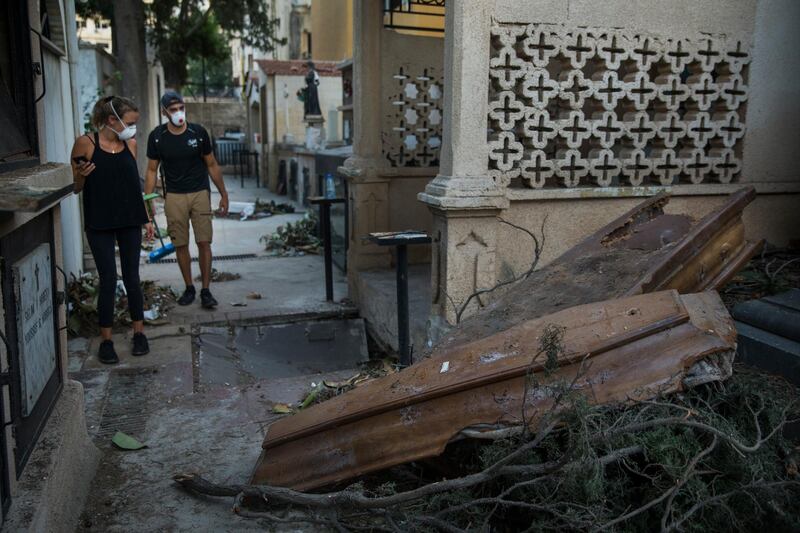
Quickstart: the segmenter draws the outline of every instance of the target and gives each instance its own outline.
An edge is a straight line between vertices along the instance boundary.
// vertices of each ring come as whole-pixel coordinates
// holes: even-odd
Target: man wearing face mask
[[[211,244],[213,235],[209,175],[220,193],[219,214],[226,217],[228,208],[228,197],[220,168],[214,156],[208,132],[201,125],[186,122],[184,101],[178,93],[170,90],[165,92],[161,99],[161,111],[168,122],[157,127],[149,134],[147,151],[148,163],[145,182],[145,193],[150,193],[155,189],[157,172],[160,164],[164,182],[165,210],[170,238],[176,249],[177,261],[187,288],[177,302],[181,305],[189,305],[195,300],[196,292],[193,284],[189,248],[189,226],[191,222],[199,252],[199,261],[202,281],[201,304],[204,308],[213,308],[218,304],[209,289],[212,259]]]

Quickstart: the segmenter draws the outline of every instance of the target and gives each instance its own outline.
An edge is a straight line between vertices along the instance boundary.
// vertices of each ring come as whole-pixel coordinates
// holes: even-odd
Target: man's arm
[[[221,196],[219,207],[220,215],[224,217],[227,216],[229,202],[228,201],[228,196],[222,174],[222,171],[212,151],[211,153],[203,155],[203,158],[208,170],[211,179],[219,192]]]
[[[153,192],[156,186],[156,180],[159,162],[160,161],[148,158],[148,161],[145,178],[144,191],[145,194],[149,194]]]

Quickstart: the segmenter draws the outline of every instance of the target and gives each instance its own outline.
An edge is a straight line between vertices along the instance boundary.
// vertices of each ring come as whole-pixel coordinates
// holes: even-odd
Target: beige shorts
[[[212,223],[212,213],[210,197],[210,191],[203,190],[198,192],[188,193],[167,193],[165,203],[165,213],[167,220],[169,236],[174,246],[179,247],[189,245],[189,220],[194,232],[196,243],[211,242],[213,234]]]

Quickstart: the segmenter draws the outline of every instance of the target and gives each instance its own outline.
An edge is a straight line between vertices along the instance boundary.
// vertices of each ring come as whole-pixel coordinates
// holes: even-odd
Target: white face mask
[[[167,113],[172,124],[177,127],[180,127],[184,125],[186,120],[185,117],[185,110],[180,110],[171,114]]]
[[[125,126],[122,131],[118,131],[111,128],[117,135],[121,141],[125,141],[135,137],[137,130],[135,123],[134,125]],[[110,102],[111,108],[114,114],[120,123],[124,125],[124,123],[114,108],[113,103]]]

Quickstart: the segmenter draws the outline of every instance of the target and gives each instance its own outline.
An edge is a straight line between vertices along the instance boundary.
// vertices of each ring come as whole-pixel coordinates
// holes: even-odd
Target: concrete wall
[[[325,60],[340,61],[352,57],[353,49],[353,7],[352,0],[317,0],[311,5],[312,58],[316,60]]]
[[[512,202],[511,207],[503,213],[503,219],[538,233],[545,218],[546,242],[540,264],[546,264],[593,232],[641,202],[645,198],[596,198],[592,199],[530,202]],[[777,245],[787,245],[791,239],[800,239],[800,212],[796,207],[800,201],[800,195],[760,195],[745,209],[744,218],[748,239],[755,240],[763,238]],[[518,275],[529,268],[533,252],[532,240],[522,232],[501,223],[499,230],[497,253],[497,274],[499,279],[506,279],[508,272],[512,271]],[[698,219],[725,202],[726,196],[715,195],[711,196],[673,196],[665,211],[673,213],[686,213]]]
[[[567,3],[547,0],[532,2],[497,0],[494,16],[501,22],[549,22],[580,26],[619,26],[668,36],[699,32],[749,36],[753,44],[753,56],[749,74],[750,91],[746,114],[747,133],[744,140],[742,177],[739,184],[671,187],[674,197],[668,208],[700,217],[725,201],[724,196],[748,182],[756,185],[760,197],[744,211],[749,239],[764,238],[779,246],[800,238],[800,217],[795,206],[800,199],[800,175],[797,171],[797,148],[800,144],[800,132],[795,123],[800,114],[800,56],[796,53],[800,39],[795,27],[800,17],[800,3],[790,0],[767,1],[745,0],[694,0],[663,2],[655,0],[594,2],[580,0]],[[546,229],[548,238],[543,260],[549,261],[593,231],[638,203],[643,198],[631,198],[631,193],[643,196],[658,192],[654,189],[648,192],[620,189],[612,194],[589,189],[571,194],[567,189],[548,191],[516,190],[508,193],[512,202],[504,217],[529,229],[538,229],[544,216],[548,216]],[[518,273],[528,267],[533,247],[528,238],[501,224],[497,252],[498,277],[502,279],[509,268]]]
[[[401,176],[392,178],[389,183],[389,231],[420,230],[430,233],[432,228],[432,215],[425,205],[416,200],[417,195],[425,189],[426,184],[430,181],[430,177]],[[411,264],[430,262],[430,246],[411,246],[409,250],[409,260]]]
[[[89,46],[81,44],[78,62],[78,96],[79,100],[78,109],[81,126],[89,122],[91,111],[99,96],[105,96],[113,94],[118,91],[118,83],[114,78],[117,69],[114,57],[107,53],[98,49],[95,44]]]
[[[212,137],[217,137],[222,135],[226,129],[238,129],[243,132],[247,130],[247,113],[244,104],[240,102],[186,102],[187,121],[202,124],[209,132]]]
[[[749,180],[761,182],[793,182],[797,184],[799,178],[797,149],[800,145],[800,130],[797,126],[797,121],[800,116],[800,36],[796,26],[800,20],[800,3],[795,0],[763,0],[757,4],[752,64],[750,68],[750,92],[746,120],[747,130],[743,158],[743,173]]]

